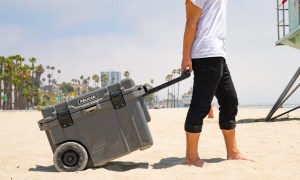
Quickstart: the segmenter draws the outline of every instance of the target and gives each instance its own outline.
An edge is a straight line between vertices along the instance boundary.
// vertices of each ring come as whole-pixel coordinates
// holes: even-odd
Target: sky
[[[155,86],[165,82],[166,75],[171,73],[173,69],[181,68],[182,45],[185,22],[185,0],[154,0],[150,1],[136,0],[63,0],[0,0],[0,56],[7,56],[19,54],[27,59],[33,57],[37,58],[37,63],[45,66],[50,65],[62,71],[59,82],[69,81],[82,75],[85,77],[105,71],[111,70],[123,72],[128,70],[136,84],[149,83],[152,78]],[[238,95],[240,104],[274,104],[298,68],[300,51],[286,46],[274,46],[277,39],[276,16],[276,0],[238,0],[230,0],[228,7],[227,48],[227,61]],[[180,94],[189,90],[194,82],[192,77],[180,83]],[[300,94],[297,90],[287,103],[299,103]],[[162,98],[166,97],[167,89],[158,93]]]

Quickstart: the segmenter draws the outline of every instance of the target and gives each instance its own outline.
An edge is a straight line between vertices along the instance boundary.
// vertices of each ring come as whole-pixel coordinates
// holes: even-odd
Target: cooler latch
[[[126,105],[122,92],[120,90],[110,93],[110,95],[111,101],[115,109],[119,109],[125,106],[126,106]]]
[[[60,124],[62,128],[66,128],[72,126],[74,123],[70,114],[68,110],[63,110],[65,111],[57,112],[57,117]]]

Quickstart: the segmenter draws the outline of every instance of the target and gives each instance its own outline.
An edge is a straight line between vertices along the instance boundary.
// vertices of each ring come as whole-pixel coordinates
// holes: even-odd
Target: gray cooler
[[[143,96],[147,92],[142,85],[136,86],[131,79],[125,79],[120,83],[92,91],[62,103],[53,106],[49,106],[42,109],[43,119],[38,122],[40,130],[45,131],[54,155],[54,165],[58,171],[77,171],[82,170],[89,166],[101,166],[112,160],[130,153],[136,150],[143,150],[149,148],[153,143],[151,135],[147,124],[150,120],[150,116],[144,102]]]

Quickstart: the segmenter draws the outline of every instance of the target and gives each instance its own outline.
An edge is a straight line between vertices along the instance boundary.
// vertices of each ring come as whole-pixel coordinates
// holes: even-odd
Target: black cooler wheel
[[[53,159],[55,168],[59,171],[62,172],[71,172],[84,170],[87,165],[88,161],[88,155],[84,147],[81,145],[75,142],[67,142],[65,143],[60,145],[55,151]]]

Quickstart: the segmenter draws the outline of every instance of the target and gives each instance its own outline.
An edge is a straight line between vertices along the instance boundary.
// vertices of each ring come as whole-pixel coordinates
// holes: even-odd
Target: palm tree
[[[175,107],[175,97],[176,99],[175,94],[175,83],[173,86],[173,93],[172,91],[173,95],[173,100],[172,98],[173,104],[174,109]],[[177,72],[177,70],[175,69],[172,70],[172,73],[173,77],[172,75],[173,79],[175,79],[175,75]]]
[[[59,81],[61,70],[58,70],[57,72],[58,74],[57,83],[59,83]]]
[[[13,55],[15,56],[10,56],[6,58],[4,57],[0,57],[0,90],[2,89],[4,90],[4,97],[5,95],[4,103],[0,105],[0,109],[11,110],[13,106],[15,110],[16,109],[22,109],[26,108],[30,104],[33,106],[38,103],[38,88],[40,84],[40,75],[44,72],[44,68],[40,65],[35,68],[36,58],[29,58],[30,65],[23,65],[24,58],[19,55]],[[1,90],[0,92],[0,102],[3,100],[1,96],[2,95]],[[36,76],[33,80],[33,72],[36,72]]]
[[[80,77],[81,82],[82,80],[83,82],[84,77],[82,74]]]
[[[47,64],[46,68],[48,71],[47,73],[49,74],[49,69],[52,68],[48,65]]]
[[[31,79],[30,70],[32,68],[27,65],[25,65],[21,67],[21,76],[20,81],[21,79],[19,90],[20,94],[19,95],[19,105],[18,105],[20,109],[25,109],[27,107],[28,101],[28,93],[30,88],[29,88],[31,83]]]
[[[7,58],[1,58],[2,65],[2,69],[1,78],[3,80],[4,88],[4,100],[3,109],[10,110],[12,109],[12,104],[15,103],[16,107],[17,105],[16,104],[18,97],[17,97],[19,93],[18,92],[18,87],[20,80],[16,77],[20,75],[20,72],[19,72],[22,61],[24,61],[24,57],[23,59],[20,55],[16,55],[14,56],[10,56]],[[12,102],[13,98],[13,93],[15,98],[15,102]],[[14,86],[14,90],[13,88]]]
[[[47,75],[48,81],[48,85],[49,95],[52,88],[50,88],[51,78],[51,74],[49,74]]]
[[[96,85],[96,81],[97,75],[96,74],[92,76],[92,80],[94,80],[94,85],[93,86],[95,90]]]
[[[0,72],[0,100],[1,106],[0,104],[1,109],[6,109],[7,92],[6,88],[7,74],[6,70],[7,66],[7,61],[8,61],[6,57],[1,56],[0,59],[0,63],[1,67]],[[3,93],[3,104],[1,103],[2,95],[2,91]],[[3,89],[2,86],[2,82],[3,84]]]
[[[4,58],[4,62],[3,65],[4,69],[2,74],[4,82],[4,109],[9,110],[13,109],[12,108],[12,99],[13,87],[11,86],[15,85],[17,79],[15,77],[15,73],[19,71],[16,70],[17,65],[18,66],[17,62],[20,63],[16,60],[22,59],[17,56],[9,56],[8,58]]]
[[[46,78],[42,78],[43,83],[43,87],[45,84]]]
[[[49,77],[51,66],[47,65],[46,67],[47,71],[47,75],[49,84],[49,88],[48,86],[49,90],[48,88],[50,94],[50,81],[51,75],[49,79]]]
[[[99,75],[96,75],[95,80],[96,84],[96,88],[100,87],[99,86],[99,78],[100,80]]]
[[[150,83],[152,84],[152,88],[153,86],[154,80],[152,79],[151,78]]]
[[[90,77],[89,75],[87,78],[87,87],[89,87],[89,82],[91,78]],[[90,88],[87,88],[87,92],[88,90]]]
[[[52,84],[57,85],[57,80],[52,78],[52,82],[51,80]]]
[[[59,70],[57,71],[58,75],[57,82],[59,84],[59,81],[61,70]],[[61,98],[61,92],[59,88],[59,95]],[[61,86],[59,86],[59,87],[60,87]],[[60,102],[60,99],[59,100]]]
[[[106,74],[102,74],[101,77],[101,85],[102,87],[106,87],[107,85],[108,78]]]
[[[154,87],[153,85],[154,83],[154,79],[151,79],[150,82],[151,86]],[[153,97],[155,97],[155,93],[154,92]]]
[[[88,82],[88,80],[87,79],[83,79],[82,84],[87,86]]]
[[[177,96],[177,106],[178,108],[179,100],[179,89],[180,83],[178,82]],[[179,75],[177,76],[181,76],[181,72],[182,72],[181,68],[180,68],[176,70],[176,73]]]
[[[20,97],[22,94],[22,92],[20,92],[20,88],[22,75],[21,70],[22,72],[22,62],[25,60],[19,55],[15,55],[17,56],[13,56],[14,66],[12,81],[12,85],[14,86],[13,92],[14,94],[14,108],[15,110],[19,110],[20,109],[19,104],[20,106]]]
[[[153,87],[154,81],[154,79],[152,79],[151,78],[150,83],[153,89],[154,85]],[[154,101],[155,95],[155,94],[154,92],[152,100],[153,99]],[[152,103],[153,105],[153,102]]]
[[[144,97],[145,102],[147,106],[152,105],[153,98],[153,94],[151,94],[149,95]],[[148,90],[153,88],[150,84],[146,83],[143,85],[147,88],[145,89],[149,89]]]
[[[44,67],[40,64],[35,68],[35,73],[34,84],[35,88],[37,91],[35,92],[36,96],[34,97],[35,101],[35,105],[34,103],[35,107],[38,103],[39,105],[40,99],[39,92],[38,90],[40,89],[41,81],[41,77],[42,75],[45,71]]]
[[[33,57],[29,59],[29,63],[30,61],[31,63],[32,66],[31,66],[33,70],[35,66],[34,65],[36,62],[36,58]]]
[[[97,82],[99,82],[99,76],[96,74],[95,73],[92,77],[92,78],[94,81],[94,89],[96,89]]]
[[[53,72],[55,69],[55,67],[53,66],[50,68],[52,72],[51,73],[52,80],[54,78],[53,73]],[[53,83],[52,84],[53,86]]]
[[[5,98],[4,107],[5,110],[11,110],[12,108],[12,81],[14,70],[14,65],[13,61],[14,57],[13,56],[9,56],[11,57],[5,58],[4,63],[4,94]]]
[[[51,69],[51,75],[53,78],[53,73],[55,69],[55,67],[53,66],[49,69]]]
[[[170,74],[166,76],[166,81],[168,81],[172,80],[172,74],[171,76]],[[168,90],[167,101],[167,107],[168,109],[169,101],[169,95],[170,95],[169,91],[169,87],[168,86]]]
[[[45,71],[44,67],[40,64],[41,65],[39,65],[35,68],[36,72],[35,74],[36,74],[34,82],[34,85],[38,88],[40,88],[40,82],[39,84],[41,77],[41,76]]]
[[[125,71],[123,75],[127,78],[129,78],[130,74],[130,72],[129,71]]]

